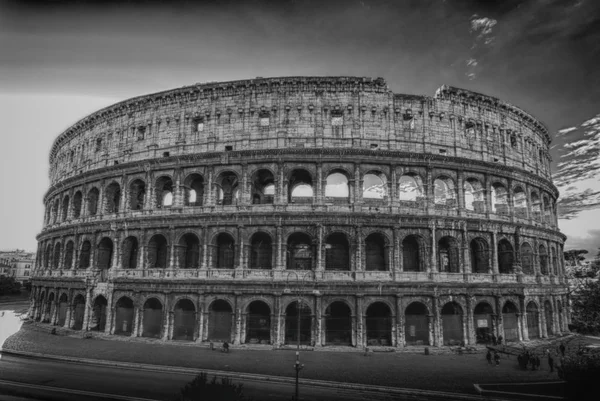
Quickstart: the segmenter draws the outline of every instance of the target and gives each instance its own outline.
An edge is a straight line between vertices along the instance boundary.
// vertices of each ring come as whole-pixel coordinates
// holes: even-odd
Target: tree
[[[228,378],[222,378],[219,382],[215,376],[211,381],[208,381],[208,375],[204,372],[202,372],[183,388],[178,395],[172,401],[243,401],[245,400],[252,401],[243,395],[243,384],[235,384]]]
[[[565,259],[569,261],[566,270],[569,281],[572,315],[572,325],[576,331],[581,333],[594,334],[600,333],[600,283],[598,278],[600,269],[600,250],[592,262],[584,262],[583,256],[588,251],[577,250],[565,252]]]
[[[15,277],[9,277],[2,275],[0,278],[0,295],[12,295],[20,293],[20,283],[15,281]]]

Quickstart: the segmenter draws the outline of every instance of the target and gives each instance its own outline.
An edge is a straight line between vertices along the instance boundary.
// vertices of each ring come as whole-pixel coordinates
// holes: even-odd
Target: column
[[[426,200],[425,198],[426,204],[426,212],[429,216],[430,211],[433,207],[434,203],[434,193],[432,173],[432,167],[428,166],[426,170],[426,179],[424,184],[425,188]]]
[[[356,163],[358,164],[355,164],[354,175],[354,192],[355,196],[354,203],[361,203],[362,201],[362,188],[363,180],[360,174],[360,164]]]
[[[275,325],[275,338],[273,342],[274,346],[279,347],[283,343],[282,322],[282,318],[283,314],[281,300],[281,293],[277,293],[274,297],[274,308],[273,312],[275,317],[273,324]]]
[[[458,213],[459,215],[463,215],[466,207],[465,203],[464,184],[464,174],[463,170],[458,170],[457,179],[457,185],[458,207]]]
[[[429,274],[430,273],[438,272],[437,259],[437,253],[436,228],[435,223],[431,223],[429,227],[431,232],[430,245],[431,243],[430,262],[430,266],[428,270]]]
[[[107,296],[107,304],[106,319],[105,334],[113,334],[114,332],[114,327],[113,320],[114,314],[113,309],[114,311],[113,300],[113,290],[109,290]]]
[[[242,301],[241,295],[235,295],[235,323],[234,327],[235,331],[234,336],[235,336],[234,340],[234,344],[241,344],[242,338],[242,311],[241,307]]]
[[[154,190],[154,180],[152,172],[148,170],[146,173],[146,192],[144,196],[144,202],[143,209],[148,210],[154,209],[154,201],[155,197]]]
[[[175,265],[175,231],[173,227],[171,227],[173,226],[169,227],[169,236],[168,234],[170,244],[169,249],[170,250],[169,254],[168,269],[174,269]]]
[[[175,207],[182,207],[184,202],[183,201],[183,184],[181,179],[181,175],[182,175],[181,169],[177,169],[174,174],[175,178],[173,196],[173,200],[172,205]]]
[[[492,230],[491,235],[492,233],[492,242],[490,245],[490,249],[492,272],[495,275],[499,274],[499,269],[497,251],[497,232],[496,230]]]
[[[366,344],[367,337],[365,331],[365,317],[366,317],[363,313],[363,294],[356,294],[356,300],[355,323],[356,339],[355,346],[358,348],[365,348]]]
[[[474,307],[476,300],[474,296],[468,295],[466,297],[467,314],[466,315],[466,331],[464,337],[465,344],[475,345],[476,341],[476,336],[474,324]]]
[[[402,295],[396,294],[396,300],[395,304],[396,308],[395,317],[396,315],[394,331],[396,335],[395,336],[395,347],[405,347],[404,317],[404,311],[402,299]]]
[[[362,231],[362,225],[355,225],[355,236],[356,234],[355,243],[355,262],[354,271],[364,271],[365,269],[363,257],[363,247],[364,245]]]
[[[323,326],[322,303],[322,298],[321,294],[315,294],[315,317],[316,315],[315,323],[316,327],[315,329],[316,333],[315,344],[317,346],[323,346],[325,341],[323,334]]]
[[[442,342],[440,338],[440,325],[439,302],[437,296],[432,296],[432,302],[433,314],[428,316],[430,316],[430,344],[437,347],[441,346]]]
[[[275,269],[278,270],[283,270],[284,268],[284,264],[282,259],[283,249],[282,247],[283,243],[282,232],[282,228],[281,224],[277,224],[276,229],[276,260]]]
[[[238,247],[239,245],[238,254],[238,262],[235,268],[239,269],[243,269],[246,265],[244,255],[244,227],[243,225],[239,225],[237,226],[238,236]]]
[[[134,305],[134,310],[133,325],[131,335],[133,337],[138,337],[140,333],[139,334],[140,326],[139,322],[140,320],[140,310],[141,308],[135,304]]]
[[[89,322],[91,310],[91,306],[92,288],[87,288],[86,295],[85,304],[84,317],[82,331],[88,331],[89,329]]]
[[[317,175],[316,180],[316,203],[320,205],[323,204],[324,192],[323,190],[324,186],[323,176],[322,169],[322,164],[317,162],[316,167],[316,171]]]
[[[208,266],[209,240],[209,233],[208,226],[203,226],[202,228],[204,240],[203,243],[203,253],[201,269],[207,269],[209,265]]]
[[[169,293],[165,293],[165,302],[163,316],[162,341],[170,340],[169,339],[170,323],[172,311],[170,310],[171,308],[169,300]]]
[[[248,187],[249,182],[248,177],[248,164],[244,162],[242,165],[242,175],[241,179],[240,198],[240,204],[252,204],[251,195],[251,191]]]
[[[519,342],[522,342],[525,338],[524,334],[523,329],[522,313],[516,313],[518,330],[518,336]]]
[[[66,314],[65,322],[63,326],[64,328],[69,329],[71,328],[72,311],[72,307],[71,302],[72,294],[69,295],[68,301],[69,303],[67,307]]]
[[[325,266],[324,266],[322,258],[323,240],[323,226],[320,224],[318,224],[317,227],[318,236],[317,241],[317,271],[323,271]]]
[[[539,326],[540,324],[539,331],[540,333],[542,338],[548,338],[547,324],[546,320],[545,307],[544,303],[540,303],[540,309],[538,318]]]
[[[393,253],[392,264],[391,269],[395,274],[402,271],[402,267],[400,255],[400,228],[396,225],[393,229]]]

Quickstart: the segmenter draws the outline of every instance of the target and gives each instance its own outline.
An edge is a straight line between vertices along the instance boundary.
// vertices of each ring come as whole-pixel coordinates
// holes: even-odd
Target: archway
[[[422,189],[423,187],[422,182],[419,176],[413,173],[409,173],[401,176],[399,180],[399,199],[402,201],[415,202],[422,199]]]
[[[413,235],[408,235],[402,242],[403,269],[405,271],[417,272],[421,270],[420,246],[417,237]]]
[[[75,330],[82,330],[84,321],[85,309],[85,297],[80,294],[75,297],[73,304],[73,321],[72,328]]]
[[[538,309],[537,305],[533,302],[528,302],[526,309],[527,327],[529,339],[536,339],[540,338],[539,325],[539,320]]]
[[[544,304],[545,321],[547,334],[550,336],[554,335],[553,324],[553,309],[551,304],[549,301],[545,301]]]
[[[71,269],[73,264],[74,245],[74,241],[68,241],[66,246],[65,249],[65,254],[63,268],[66,269]]]
[[[203,206],[204,190],[204,180],[202,176],[198,174],[191,174],[185,179],[184,184],[184,206]]]
[[[173,200],[173,182],[171,178],[167,176],[163,176],[156,179],[155,189],[155,193],[156,207],[159,208],[169,207],[172,206]]]
[[[439,261],[439,272],[455,273],[459,273],[459,252],[457,240],[449,236],[445,236],[438,241]]]
[[[106,315],[108,303],[104,296],[100,295],[94,301],[92,309],[92,313],[90,325],[90,330],[99,331],[104,331],[106,327]]]
[[[45,305],[45,311],[44,316],[43,323],[48,323],[51,321],[53,309],[53,304],[55,299],[55,295],[54,293],[50,293],[47,301]]]
[[[365,251],[366,271],[386,271],[387,269],[385,239],[381,233],[372,233],[365,240]]]
[[[387,182],[387,178],[384,173],[378,172],[370,172],[364,175],[363,180],[362,195],[363,199],[382,199],[386,198],[388,193]]]
[[[302,302],[298,308],[298,301],[292,303],[286,308],[285,327],[285,344],[294,344],[311,345],[312,321],[312,312],[309,306]]]
[[[94,216],[96,215],[98,210],[98,206],[99,190],[95,187],[88,192],[87,201],[87,211],[90,216]]]
[[[84,269],[89,268],[90,266],[91,247],[91,243],[87,240],[82,243],[81,247],[79,264],[79,268]]]
[[[287,242],[287,270],[312,270],[314,259],[314,251],[311,238],[306,233],[295,233],[290,235]]]
[[[327,237],[325,245],[326,252],[325,253],[325,270],[350,270],[350,254],[348,241],[345,235],[341,233],[334,233]]]
[[[429,322],[427,306],[420,302],[413,302],[405,309],[405,340],[407,345],[429,345]]]
[[[179,242],[178,253],[179,268],[199,268],[200,244],[198,237],[192,233],[188,233],[181,237]]]
[[[471,271],[474,273],[489,273],[489,247],[486,241],[480,238],[476,238],[471,241],[470,245],[471,257]]]
[[[548,255],[546,249],[543,245],[540,245],[538,249],[539,253],[540,269],[541,274],[543,275],[547,275],[549,274],[548,263]]]
[[[485,206],[484,189],[480,181],[474,178],[470,178],[465,180],[463,186],[465,201],[465,209],[479,213],[485,213]]]
[[[97,258],[97,265],[98,269],[102,270],[106,270],[111,268],[112,264],[113,244],[112,240],[108,237],[104,237],[98,245]]]
[[[220,233],[216,239],[216,247],[214,248],[216,253],[215,262],[215,267],[221,269],[233,269],[235,262],[235,242],[233,238],[229,234],[225,233]]]
[[[327,176],[325,188],[325,198],[348,200],[349,196],[349,192],[348,179],[345,173],[338,171],[334,171]]]
[[[223,172],[216,181],[217,187],[217,203],[220,205],[232,205],[237,203],[239,195],[239,187],[238,178],[236,174],[232,172]]]
[[[253,174],[252,183],[252,204],[273,204],[275,192],[274,177],[270,170],[265,169],[260,169]]]
[[[122,258],[122,263],[123,269],[137,269],[138,251],[139,247],[137,238],[133,236],[129,236],[123,241]]]
[[[187,299],[181,299],[176,303],[174,310],[174,315],[173,340],[184,340],[193,341],[195,336],[194,336],[196,329],[196,310],[193,302]]]
[[[366,330],[367,344],[371,346],[375,346],[379,345],[383,346],[387,346],[391,345],[391,337],[392,325],[391,312],[389,306],[382,302],[375,302],[367,308],[366,315]]]
[[[534,274],[533,259],[533,252],[532,248],[529,243],[523,243],[521,246],[521,262],[523,273],[530,275]]]
[[[232,324],[233,312],[231,307],[227,301],[223,300],[216,300],[209,306],[208,339],[211,341],[222,342],[226,341],[230,343],[232,334]]]
[[[504,304],[502,311],[502,318],[504,329],[504,339],[506,342],[519,340],[518,326],[517,307],[511,302],[509,301]]]
[[[77,191],[74,196],[73,199],[73,206],[72,204],[73,212],[73,218],[79,218],[81,214],[82,204],[83,197],[81,191]]]
[[[251,244],[250,248],[251,252],[250,259],[250,269],[272,269],[272,244],[271,237],[267,233],[259,232],[253,235],[251,239]]]
[[[293,171],[289,179],[288,192],[288,203],[312,203],[314,195],[312,177],[308,171],[302,169],[298,169]]]
[[[65,325],[68,307],[68,301],[67,296],[66,294],[62,294],[59,299],[58,314],[57,326],[61,326],[61,327]]]
[[[145,187],[145,182],[140,179],[135,179],[130,185],[129,197],[130,209],[133,210],[139,210],[143,209],[144,205],[146,188]]]
[[[119,184],[113,181],[105,190],[105,213],[117,213],[119,210],[121,196],[121,192]]]
[[[462,344],[464,342],[463,331],[463,312],[461,306],[455,302],[450,302],[445,304],[441,311],[442,319],[443,343],[445,345],[453,346]]]
[[[163,310],[162,303],[158,299],[154,298],[149,298],[145,303],[143,309],[143,324],[142,337],[156,338],[160,338],[162,330]]]
[[[498,183],[494,183],[491,188],[491,202],[492,212],[501,215],[509,215],[508,192],[502,184]]]
[[[148,244],[148,264],[150,268],[167,268],[168,252],[167,239],[161,234],[153,235]]]
[[[325,315],[326,341],[326,345],[352,345],[352,316],[350,308],[344,302],[336,301],[331,304],[326,308]]]
[[[133,302],[130,298],[126,297],[122,297],[116,302],[115,315],[115,323],[114,334],[119,335],[130,336],[132,332],[133,328],[134,306]]]
[[[508,240],[502,239],[498,244],[498,258],[499,274],[507,274],[512,273],[513,269],[514,254],[512,246]]]
[[[246,343],[255,344],[269,344],[271,339],[270,332],[271,328],[270,317],[271,312],[269,307],[265,302],[259,301],[254,301],[248,306],[246,320]]]
[[[481,344],[487,344],[492,342],[493,326],[492,317],[493,313],[493,309],[487,302],[481,302],[477,304],[474,310],[473,318],[476,336],[476,343]]]

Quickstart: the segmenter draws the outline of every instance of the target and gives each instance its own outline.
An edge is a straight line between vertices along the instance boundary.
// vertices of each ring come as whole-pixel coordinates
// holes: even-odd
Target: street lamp
[[[299,401],[299,372],[304,368],[304,364],[300,364],[299,357],[299,351],[297,351],[296,354],[296,360],[294,366],[296,372],[295,389],[295,401]]]

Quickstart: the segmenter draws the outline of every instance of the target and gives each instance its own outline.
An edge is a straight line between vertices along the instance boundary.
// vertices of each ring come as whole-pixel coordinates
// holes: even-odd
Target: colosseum
[[[568,330],[567,284],[562,255],[565,236],[558,231],[556,210],[557,190],[551,179],[549,147],[551,139],[546,128],[528,113],[496,98],[444,85],[432,96],[394,94],[383,78],[331,77],[258,78],[249,80],[199,84],[125,100],[87,116],[58,136],[50,151],[50,187],[44,198],[46,213],[38,247],[29,317],[43,323],[104,336],[147,337],[166,342],[193,342],[200,346],[223,341],[266,348],[385,347],[392,349],[427,345],[436,347],[489,342],[493,336],[514,342],[559,335]]]

